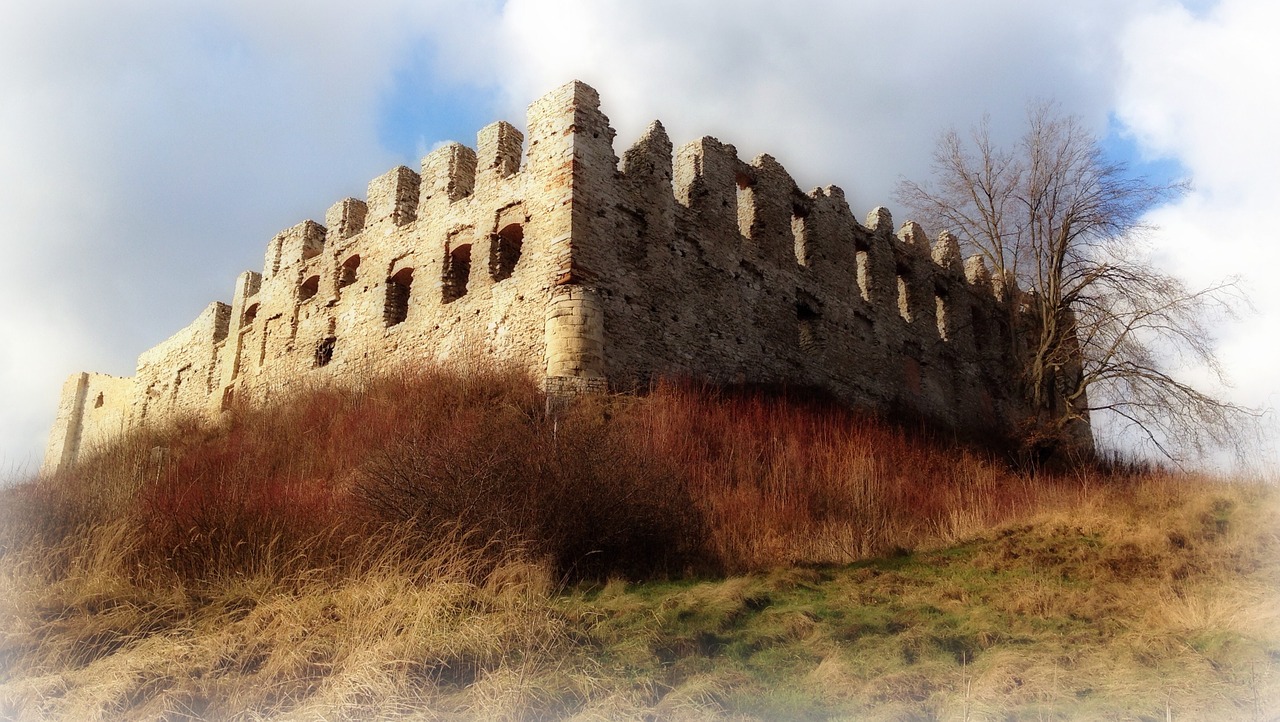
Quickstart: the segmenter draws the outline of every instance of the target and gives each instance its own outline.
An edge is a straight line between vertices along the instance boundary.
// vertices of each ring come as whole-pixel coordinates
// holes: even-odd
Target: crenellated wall
[[[529,107],[526,138],[510,123],[496,122],[478,131],[476,149],[449,143],[423,158],[419,172],[400,166],[369,182],[366,200],[347,198],[331,206],[322,224],[308,220],[284,231],[268,242],[262,272],[245,271],[235,282],[231,304],[213,303],[191,325],[140,356],[132,380],[78,373],[66,385],[44,467],[51,472],[127,427],[190,415],[212,417],[237,405],[256,404],[307,382],[330,380],[352,382],[405,365],[507,363],[544,380],[549,389],[640,388],[665,375],[725,382],[805,384],[826,388],[854,405],[919,415],[956,427],[1005,429],[1023,413],[1012,391],[1015,371],[997,295],[1017,291],[993,282],[979,258],[961,259],[956,240],[944,233],[932,243],[914,222],[895,230],[888,210],[877,208],[860,224],[836,186],[802,192],[779,162],[766,154],[745,163],[732,147],[708,136],[675,149],[657,121],[619,159],[595,89],[575,81],[547,94]]]
[[[1023,413],[1017,396],[1004,313],[980,258],[962,261],[957,240],[944,232],[932,243],[918,224],[908,222],[895,232],[889,210],[876,208],[859,224],[838,187],[801,191],[783,167],[767,154],[745,163],[731,146],[706,136],[674,151],[661,125],[654,123],[624,155],[619,173],[593,176],[588,197],[600,199],[588,231],[575,242],[592,247],[590,267],[604,307],[605,373],[614,387],[643,386],[658,376],[681,376],[727,382],[804,384],[826,388],[851,403],[885,412],[914,414],[956,427],[1004,429]],[[592,153],[599,158],[610,152],[607,133],[600,133]],[[587,127],[607,124],[601,115]]]

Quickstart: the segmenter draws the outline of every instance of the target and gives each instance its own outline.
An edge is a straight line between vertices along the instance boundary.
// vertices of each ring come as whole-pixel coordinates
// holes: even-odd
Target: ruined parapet
[[[1005,270],[1004,272],[992,274],[991,278],[991,282],[993,293],[996,299],[1002,302],[1007,303],[1018,297],[1021,292],[1017,282],[1017,278],[1011,270]]]
[[[804,208],[805,214],[796,233],[796,256],[799,263],[810,269],[815,279],[825,287],[856,286],[858,253],[857,236],[865,231],[853,216],[843,190],[834,185],[814,189],[808,194],[809,202]],[[862,298],[859,290],[856,298]]]
[[[654,121],[618,160],[613,131],[595,90],[574,80],[530,104],[524,133],[503,120],[481,128],[472,147],[448,142],[421,159],[420,173],[400,165],[369,182],[366,200],[346,198],[330,206],[322,224],[304,220],[268,241],[262,270],[239,275],[229,304],[213,303],[194,323],[140,356],[133,380],[78,374],[67,384],[45,467],[68,464],[100,430],[256,404],[314,380],[354,383],[403,365],[502,363],[526,370],[552,392],[635,388],[664,375],[733,382],[816,385],[853,404],[891,413],[915,413],[948,425],[1009,426],[1022,411],[1010,392],[1015,371],[1006,337],[1011,299],[1020,298],[1010,276],[993,278],[979,258],[961,259],[959,240],[944,232],[932,244],[924,228],[908,220],[898,231],[887,208],[875,208],[859,223],[841,189],[830,185],[803,193],[781,163],[767,154],[745,162],[731,145],[707,136],[675,148],[662,125]],[[98,386],[106,399],[125,399],[116,417],[92,412]]]
[[[965,259],[963,268],[965,277],[969,284],[980,291],[991,292],[991,275],[986,266],[984,259],[981,256],[975,255]]]
[[[254,321],[254,314],[249,310],[253,305],[262,283],[262,275],[253,271],[245,271],[240,274],[235,284],[230,316],[231,322],[237,330]]]
[[[507,121],[497,121],[480,130],[477,136],[477,173],[493,174],[500,178],[510,177],[519,171],[524,138],[522,133]]]
[[[220,406],[230,404],[229,395],[226,390],[236,379],[239,374],[245,351],[245,343],[256,322],[261,303],[258,296],[262,282],[262,275],[252,271],[244,271],[237,279],[228,316],[228,327],[225,344],[225,350],[218,365],[218,387],[222,390],[214,400]]]
[[[339,244],[349,238],[363,232],[368,211],[367,202],[353,198],[346,198],[331,206],[325,215],[326,237],[326,243]]]
[[[748,254],[765,262],[774,264],[793,263],[805,264],[806,258],[797,258],[796,249],[804,250],[803,235],[803,222],[808,213],[808,201],[799,190],[789,173],[770,155],[764,154],[755,158],[744,172],[745,183],[740,183],[738,198],[739,227],[748,244]]]
[[[436,149],[422,159],[421,165],[419,209],[424,216],[429,217],[439,214],[452,203],[471,195],[474,189],[478,161],[476,151],[452,141]]]
[[[420,178],[416,172],[404,166],[398,166],[370,182],[367,193],[367,203],[366,226],[373,227],[387,222],[395,226],[403,226],[413,221],[416,217],[418,201]]]
[[[133,379],[138,395],[133,405],[132,418],[134,422],[168,420],[181,415],[199,416],[206,412],[209,401],[219,382],[219,352],[230,332],[231,307],[224,303],[214,301],[191,324],[139,356],[136,373]]]
[[[950,277],[958,279],[965,277],[960,247],[957,239],[949,231],[944,231],[939,234],[931,252],[931,256],[933,261],[943,273]]]
[[[265,263],[263,276],[268,278],[293,268],[298,264],[320,254],[325,247],[326,229],[315,221],[307,220],[281,232],[269,243]]]
[[[557,267],[555,284],[591,284],[614,260],[615,255],[607,239],[609,235],[608,221],[600,216],[598,209],[609,206],[615,198],[618,160],[613,150],[614,131],[601,111],[598,92],[584,83],[574,81],[551,92],[530,106],[528,120],[530,140],[529,153],[533,182],[551,182],[554,186],[545,201],[560,199],[560,207],[554,208],[555,224],[552,239],[552,249]],[[560,213],[567,208],[568,216]]]
[[[42,473],[52,473],[62,467],[71,463],[76,457],[79,445],[79,439],[83,429],[83,418],[89,373],[79,372],[69,377],[63,386],[58,407],[42,467]]]
[[[927,256],[930,252],[928,237],[921,225],[914,221],[905,221],[895,236],[910,251],[920,256]]]
[[[626,198],[631,201],[619,222],[631,227],[631,233],[619,233],[618,263],[636,265],[648,262],[654,238],[664,238],[674,234],[675,212],[673,145],[663,125],[658,121],[653,121],[635,143],[625,152],[622,160],[620,185]]]
[[[655,120],[648,125],[643,133],[624,154],[621,168],[623,175],[629,178],[643,178],[652,180],[657,184],[671,188],[673,168],[673,146],[665,128],[660,121]]]
[[[752,180],[733,146],[722,143],[715,138],[707,136],[680,147],[676,154],[674,164],[674,192],[677,202],[699,215],[702,225],[708,228],[736,228],[740,234],[745,220],[739,210],[738,195],[749,187]]]
[[[616,202],[596,209],[601,217],[613,216],[613,235],[599,242],[617,244],[636,265],[623,265],[601,279],[607,328],[636,329],[638,338],[606,331],[606,374],[622,388],[660,372],[769,383],[780,381],[821,385],[850,400],[884,409],[913,411],[953,426],[973,419],[1008,428],[1013,407],[1000,407],[1013,385],[999,349],[987,336],[999,336],[1000,294],[1010,293],[1007,283],[992,284],[988,274],[966,272],[958,239],[943,231],[934,242],[921,225],[908,221],[897,231],[888,208],[875,208],[859,224],[839,188],[827,187],[802,194],[781,164],[765,154],[746,164],[731,145],[707,136],[674,151],[671,190],[676,206],[664,200],[666,151],[652,127],[625,154]],[[676,222],[651,223],[671,212]]]
[[[128,427],[135,389],[132,379],[116,377],[104,374],[80,372],[72,375],[64,384],[41,471],[45,476],[71,464],[83,450],[94,449],[116,438]]]

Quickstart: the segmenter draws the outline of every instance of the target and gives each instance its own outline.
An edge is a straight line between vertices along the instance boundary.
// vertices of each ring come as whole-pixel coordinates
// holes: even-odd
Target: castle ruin
[[[837,186],[802,192],[778,162],[767,154],[745,163],[731,146],[706,136],[676,150],[657,121],[619,159],[595,89],[573,81],[535,101],[527,112],[527,137],[505,121],[481,129],[475,149],[451,142],[424,157],[420,173],[400,166],[370,182],[366,200],[347,198],[330,207],[323,224],[306,220],[271,239],[262,271],[240,274],[230,304],[213,302],[193,323],[139,357],[133,378],[78,372],[65,383],[43,468],[53,472],[127,429],[187,415],[212,418],[237,405],[254,404],[315,381],[355,381],[399,367],[428,364],[463,367],[483,359],[527,370],[553,392],[641,388],[661,377],[818,387],[867,410],[916,415],[951,428],[1006,430],[1028,413],[1017,395],[1003,296],[1016,290],[990,276],[979,257],[962,260],[956,240],[944,232],[932,244],[918,224],[908,222],[895,232],[888,210],[876,208],[859,224]]]

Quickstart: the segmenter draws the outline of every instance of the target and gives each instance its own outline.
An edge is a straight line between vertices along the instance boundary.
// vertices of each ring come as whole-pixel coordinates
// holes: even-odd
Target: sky
[[[444,140],[473,144],[478,128],[500,118],[522,127],[526,105],[575,77],[596,87],[618,134],[618,155],[657,117],[678,145],[706,134],[734,144],[746,160],[766,151],[784,163],[802,188],[833,184],[843,187],[857,215],[892,202],[893,187],[903,178],[925,179],[936,137],[950,126],[964,131],[988,114],[996,138],[1012,143],[1021,132],[1028,102],[1050,99],[1093,129],[1110,153],[1158,181],[1191,178],[1193,190],[1152,211],[1150,250],[1159,263],[1198,286],[1239,275],[1253,308],[1217,329],[1219,354],[1233,385],[1213,389],[1231,400],[1261,409],[1280,406],[1280,245],[1266,235],[1280,209],[1280,142],[1272,118],[1280,103],[1280,58],[1270,37],[1280,25],[1280,4],[1270,0],[900,0],[892,4],[867,0],[646,0],[482,0],[467,3],[420,0],[286,3],[267,0],[51,0],[8,7],[0,31],[0,447],[0,479],[37,471],[64,379],[82,369],[131,376],[138,355],[190,322],[212,300],[229,301],[237,273],[261,268],[267,242],[280,230],[314,217],[343,196],[363,197],[367,181],[398,164],[410,165]],[[1262,461],[1274,460],[1280,429],[1269,415]],[[1202,369],[1188,368],[1187,377],[1210,384]]]

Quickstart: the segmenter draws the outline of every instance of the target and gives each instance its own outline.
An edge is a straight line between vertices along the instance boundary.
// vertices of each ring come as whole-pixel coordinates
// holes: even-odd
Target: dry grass
[[[371,383],[359,391],[323,389],[209,429],[188,425],[133,436],[65,475],[4,491],[0,539],[0,719],[696,719],[707,718],[999,719],[1004,718],[1273,719],[1280,705],[1280,506],[1270,485],[1089,469],[1063,475],[1018,475],[991,456],[875,422],[818,400],[667,386],[641,398],[591,399],[548,419],[542,395],[525,379],[496,373],[465,378],[429,374]]]
[[[466,690],[480,677],[510,671],[525,675],[550,665],[568,640],[564,624],[546,604],[550,586],[545,570],[517,560],[499,560],[489,585],[475,582],[476,567],[495,568],[494,560],[469,558],[450,546],[435,556],[410,560],[401,552],[365,558],[362,571],[337,580],[321,573],[279,577],[268,570],[200,585],[129,582],[130,570],[119,567],[131,550],[120,546],[129,535],[118,522],[84,540],[100,557],[76,560],[64,576],[49,585],[30,571],[40,563],[34,558],[6,559],[3,603],[6,664],[0,691],[0,716],[7,718],[101,719],[395,717],[430,709],[443,716],[462,714],[475,700]]]

